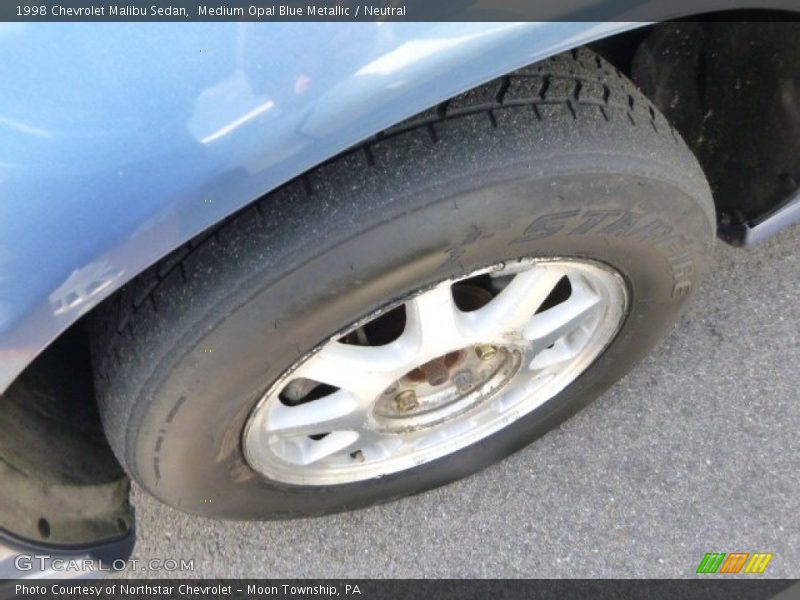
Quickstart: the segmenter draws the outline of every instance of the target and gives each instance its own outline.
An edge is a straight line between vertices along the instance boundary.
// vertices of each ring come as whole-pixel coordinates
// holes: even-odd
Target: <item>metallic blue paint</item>
[[[199,232],[282,183],[370,135],[436,103],[525,64],[636,25],[621,23],[363,23],[11,24],[0,24],[0,233],[0,392],[61,332],[120,285]]]

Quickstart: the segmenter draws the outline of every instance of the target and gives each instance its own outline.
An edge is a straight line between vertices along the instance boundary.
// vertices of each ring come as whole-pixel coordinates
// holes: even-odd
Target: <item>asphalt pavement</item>
[[[800,577],[800,242],[800,226],[756,249],[740,250],[718,244],[716,269],[708,276],[691,307],[669,336],[628,376],[579,415],[507,460],[467,479],[426,494],[359,512],[288,522],[244,523],[213,521],[188,516],[158,503],[137,488],[134,492],[139,538],[133,557],[143,562],[163,558],[194,559],[194,572],[128,572],[128,576],[322,578],[396,577],[692,577],[705,552],[773,552],[765,576]]]

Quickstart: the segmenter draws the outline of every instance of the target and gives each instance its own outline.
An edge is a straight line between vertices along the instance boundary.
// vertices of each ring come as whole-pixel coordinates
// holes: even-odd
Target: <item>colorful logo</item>
[[[737,574],[741,573],[758,574],[763,574],[774,554],[770,553],[706,553],[697,568],[696,573],[701,574]]]

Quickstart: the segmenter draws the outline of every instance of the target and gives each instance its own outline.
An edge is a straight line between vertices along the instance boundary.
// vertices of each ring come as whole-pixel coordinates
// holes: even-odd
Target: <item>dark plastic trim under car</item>
[[[800,191],[796,193],[775,210],[761,217],[738,224],[720,223],[718,230],[718,236],[727,243],[736,246],[749,247],[759,244],[792,225],[800,222]]]

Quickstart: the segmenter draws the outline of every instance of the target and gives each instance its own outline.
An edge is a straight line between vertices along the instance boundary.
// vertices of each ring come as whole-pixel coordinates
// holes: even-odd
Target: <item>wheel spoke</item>
[[[432,357],[465,345],[468,341],[464,327],[464,314],[457,307],[453,297],[451,284],[446,282],[413,298],[406,303],[406,327],[401,340],[414,347],[421,353],[423,349],[426,354]]]
[[[399,436],[394,436],[382,433],[372,430],[364,429],[358,439],[347,450],[360,451],[360,455],[355,459],[361,461],[381,460],[388,458],[403,446],[404,442]]]
[[[552,347],[546,348],[537,354],[530,364],[530,369],[539,370],[547,368],[575,357],[580,352],[580,348],[579,344],[569,341],[565,336],[555,342]]]
[[[398,341],[394,343],[375,347],[350,345],[339,342],[330,343],[322,348],[297,370],[297,375],[349,391],[362,403],[370,402],[413,365],[413,352]]]
[[[503,290],[485,306],[478,310],[465,314],[477,341],[504,341],[493,338],[515,332],[521,333],[530,322],[536,311],[564,276],[563,271],[547,266],[536,266],[527,271],[517,274]]]
[[[338,453],[343,452],[354,445],[359,436],[357,432],[351,431],[333,431],[320,440],[314,440],[307,437],[291,439],[284,438],[280,441],[281,449],[288,462],[295,464],[306,466]]]
[[[276,403],[271,412],[267,424],[267,432],[279,432],[285,435],[310,435],[345,429],[358,429],[363,425],[365,414],[357,398],[347,391],[339,390],[325,397],[295,406],[288,406],[282,403]]]
[[[354,460],[360,462],[386,459],[403,446],[403,442],[398,436],[391,436],[367,429],[359,431],[334,431],[317,440],[305,436],[292,438],[283,437],[278,442],[284,455],[291,463],[305,466],[331,457],[340,460],[349,454],[348,460]]]
[[[561,338],[575,330],[591,318],[596,308],[600,306],[601,298],[579,279],[571,279],[572,293],[567,300],[547,310],[535,315],[524,330],[523,336],[534,343],[534,350],[540,350],[548,347]]]

